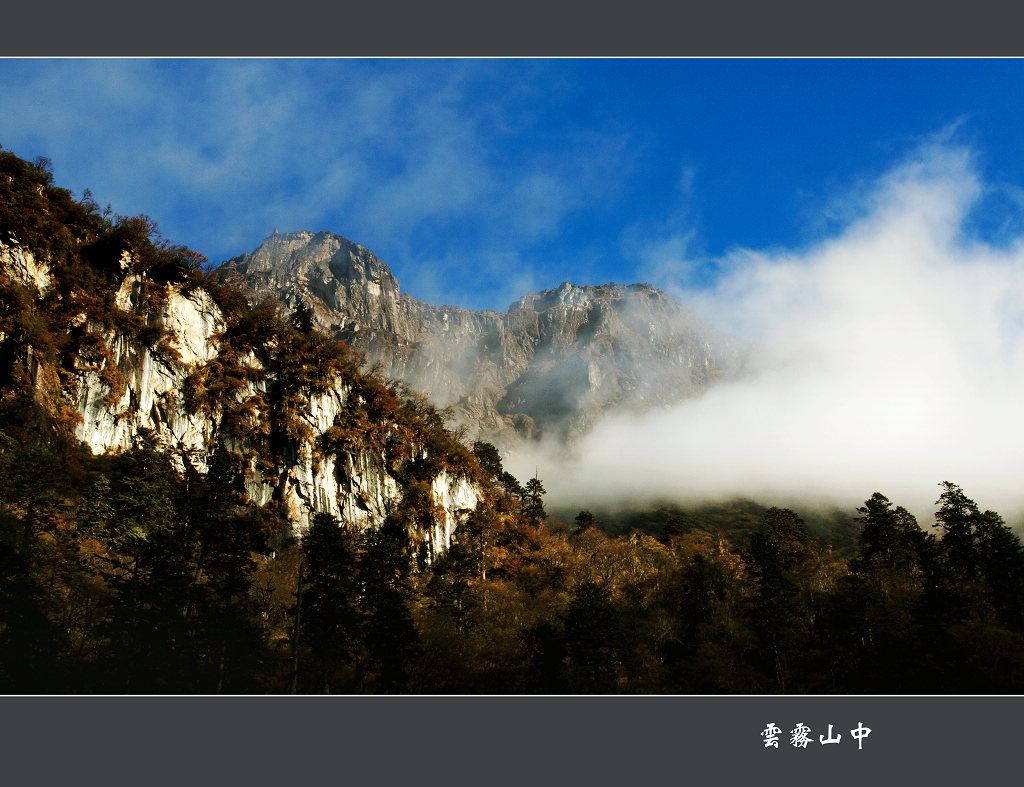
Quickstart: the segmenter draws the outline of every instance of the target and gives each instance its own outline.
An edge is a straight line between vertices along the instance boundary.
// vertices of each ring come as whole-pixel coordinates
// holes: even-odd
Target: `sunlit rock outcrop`
[[[6,244],[0,238],[0,267],[12,278],[26,286],[34,288],[39,294],[45,294],[51,284],[51,277],[47,265],[39,263],[31,252],[18,244],[12,237]]]
[[[168,329],[169,335],[165,351],[156,350],[129,336],[101,323],[89,323],[88,330],[103,337],[111,355],[102,362],[115,364],[126,382],[120,397],[112,399],[110,387],[101,377],[102,369],[80,369],[78,388],[78,406],[82,419],[76,434],[95,453],[124,449],[130,446],[141,428],[154,430],[164,446],[190,454],[203,467],[206,452],[215,439],[216,423],[206,415],[187,412],[182,395],[185,377],[196,363],[210,360],[216,353],[217,336],[224,326],[223,316],[204,290],[184,293],[172,285],[163,309],[152,324]],[[142,278],[130,274],[122,283],[115,297],[116,306],[127,313],[140,308]]]
[[[273,234],[255,251],[224,263],[220,275],[260,297],[271,297],[291,308],[303,303],[312,309],[318,325],[361,351],[387,375],[428,393],[438,406],[451,406],[470,434],[506,448],[542,434],[569,441],[588,431],[605,412],[624,409],[641,410],[664,406],[701,392],[729,371],[735,361],[735,349],[669,296],[647,284],[583,286],[564,283],[555,289],[524,296],[503,313],[430,305],[401,292],[388,266],[367,249],[329,232]]]
[[[362,440],[359,447],[331,453],[323,450],[322,435],[339,423],[354,393],[341,377],[317,380],[317,389],[302,393],[293,413],[295,436],[276,452],[266,450],[266,410],[273,405],[272,377],[260,359],[259,348],[228,347],[225,337],[227,318],[209,291],[192,283],[153,284],[144,273],[133,272],[131,258],[120,260],[122,279],[110,296],[108,316],[101,320],[79,315],[70,322],[90,340],[89,352],[80,352],[70,365],[71,381],[63,384],[80,418],[74,433],[95,454],[129,449],[142,430],[151,430],[182,470],[187,463],[204,473],[218,443],[247,459],[248,471],[241,481],[250,499],[259,505],[275,502],[296,534],[302,534],[314,513],[324,512],[363,528],[379,526],[403,497],[403,483],[386,461],[385,446]],[[459,522],[480,503],[482,490],[467,477],[441,470],[431,483],[434,506],[439,513],[434,531],[424,535],[436,550],[446,549]],[[225,429],[223,408],[197,406],[189,401],[190,376],[205,369],[208,383],[219,383],[218,376],[231,373],[226,358],[230,352],[234,368],[250,372],[229,395],[235,403],[256,402],[250,433],[240,427]],[[0,246],[0,273],[41,296],[52,286],[50,270],[19,246]],[[40,364],[29,346],[25,363],[42,379]],[[359,297],[375,298],[360,286]]]

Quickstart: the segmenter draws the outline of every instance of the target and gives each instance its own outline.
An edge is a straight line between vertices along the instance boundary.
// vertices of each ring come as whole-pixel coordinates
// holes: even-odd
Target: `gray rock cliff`
[[[95,350],[74,360],[72,381],[63,383],[80,418],[74,434],[95,453],[127,449],[142,429],[152,430],[183,468],[185,458],[203,472],[218,440],[250,460],[244,485],[250,499],[260,506],[275,500],[297,536],[304,532],[311,515],[322,511],[361,527],[378,526],[403,496],[403,484],[386,460],[384,444],[373,444],[332,453],[323,450],[322,436],[339,422],[358,396],[340,376],[319,381],[318,388],[303,393],[294,413],[298,438],[278,464],[270,466],[237,430],[225,439],[222,429],[223,410],[189,407],[187,393],[189,377],[199,369],[216,369],[226,353],[239,351],[225,344],[226,317],[206,288],[169,283],[162,289],[158,308],[154,310],[145,274],[127,272],[114,294],[110,322],[80,317],[78,327],[95,340]],[[433,532],[421,534],[434,550],[446,549],[459,522],[481,502],[482,491],[468,476],[444,468],[430,480],[430,491],[437,514]],[[387,294],[398,290],[386,270],[374,270],[372,258],[354,259],[359,283],[348,296],[344,279],[321,274],[318,280],[335,299],[350,300],[385,320]],[[52,282],[48,265],[15,243],[0,246],[0,281],[17,282],[40,298]],[[233,363],[252,372],[232,393],[235,402],[262,402],[270,398],[259,352],[251,350]],[[158,330],[164,340],[148,342],[117,325],[119,317],[141,318],[149,329]],[[377,292],[365,284],[376,277],[381,284]],[[29,347],[27,361],[38,366]]]
[[[585,432],[606,412],[615,409],[644,409],[665,406],[702,392],[735,364],[735,348],[700,322],[691,311],[648,284],[583,286],[564,283],[555,289],[526,295],[502,313],[428,304],[403,293],[388,266],[367,249],[332,233],[304,231],[270,236],[254,251],[223,263],[220,274],[256,297],[271,298],[291,309],[303,304],[312,310],[317,324],[361,352],[386,375],[428,394],[438,406],[450,406],[471,435],[509,449],[524,439],[548,435],[568,443]]]

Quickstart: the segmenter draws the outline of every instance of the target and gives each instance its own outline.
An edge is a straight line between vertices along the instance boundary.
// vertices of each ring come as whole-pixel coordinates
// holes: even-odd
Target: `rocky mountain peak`
[[[318,325],[360,351],[386,375],[427,393],[438,406],[450,406],[471,435],[505,447],[546,434],[569,440],[588,430],[604,412],[614,408],[649,408],[697,394],[723,374],[732,361],[732,349],[701,324],[689,310],[649,284],[577,285],[566,281],[553,289],[524,295],[503,313],[436,306],[402,294],[388,266],[364,247],[330,233],[301,232],[271,235],[255,252],[225,262],[221,274],[258,296],[273,297],[289,309],[301,304],[311,309]]]
[[[327,331],[358,331],[365,328],[391,330],[399,308],[399,285],[387,264],[362,245],[330,232],[299,231],[288,233],[275,233],[265,239],[255,251],[226,261],[221,268],[222,277],[239,285],[256,297],[268,297],[278,300],[288,309],[304,304],[313,308],[317,323]]]
[[[629,299],[641,300],[646,297],[654,301],[672,300],[664,292],[646,283],[626,285],[611,283],[599,285],[578,285],[568,282],[562,282],[557,288],[543,290],[538,293],[530,293],[523,296],[511,306],[509,310],[529,310],[541,312],[560,307],[568,309],[588,309],[596,303],[609,303],[616,300]]]
[[[254,252],[237,257],[225,263],[224,268],[256,282],[262,281],[265,285],[273,282],[279,286],[301,284],[309,287],[325,300],[337,299],[339,287],[344,288],[349,296],[352,287],[363,288],[394,299],[398,297],[398,283],[388,266],[365,247],[333,233],[304,231],[281,233],[276,232],[266,238]]]

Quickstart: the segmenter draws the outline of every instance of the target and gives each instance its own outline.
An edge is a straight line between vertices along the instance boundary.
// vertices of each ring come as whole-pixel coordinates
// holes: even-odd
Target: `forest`
[[[29,163],[0,150],[0,240],[14,239],[50,264],[56,285],[42,301],[13,279],[0,280],[0,693],[210,694],[297,693],[558,694],[859,694],[1020,693],[1024,688],[1024,545],[998,513],[983,509],[954,482],[938,483],[934,527],[923,527],[905,508],[872,490],[853,516],[854,532],[807,527],[809,516],[781,507],[726,505],[713,517],[684,509],[640,510],[613,518],[583,509],[570,518],[547,515],[542,478],[518,479],[506,471],[495,446],[470,441],[420,395],[362,369],[357,355],[314,330],[308,314],[246,300],[206,271],[202,255],[163,240],[149,219],[119,217],[54,185],[46,160]],[[236,349],[269,347],[262,372],[276,381],[266,401],[237,400],[250,369],[240,362],[197,370],[183,393],[192,409],[218,411],[223,431],[202,472],[188,455],[175,455],[144,429],[125,451],[96,455],[74,437],[73,372],[90,363],[105,372],[112,395],[124,383],[89,324],[101,321],[169,353],[160,329],[113,307],[118,260],[126,248],[148,283],[155,309],[167,282],[207,289],[229,318],[224,340]],[[345,420],[325,432],[319,446],[326,455],[375,446],[403,483],[402,499],[378,528],[362,529],[323,513],[313,515],[302,539],[294,537],[278,505],[256,505],[245,493],[246,458],[231,448],[231,436],[252,431],[261,461],[271,464],[294,446],[296,422],[290,414],[330,370],[360,394]],[[482,503],[458,526],[449,549],[434,555],[418,537],[436,518],[428,481],[441,467],[467,475],[483,492]],[[29,373],[29,357],[54,373],[43,381]]]
[[[743,543],[677,523],[659,538],[640,533],[609,537],[585,510],[571,523],[543,520],[543,482],[491,478],[494,506],[474,513],[442,557],[425,566],[410,537],[418,517],[429,515],[429,500],[412,494],[381,528],[364,532],[319,514],[302,540],[281,542],[274,515],[241,503],[230,455],[219,453],[207,474],[180,475],[149,435],[121,455],[97,457],[26,446],[5,433],[0,436],[0,589],[0,689],[5,693],[739,693],[1019,693],[1024,686],[1024,554],[1019,537],[992,511],[983,511],[954,483],[941,484],[935,534],[922,529],[911,514],[876,492],[858,509],[859,545],[855,557],[839,560],[825,541],[809,537],[802,518],[789,509],[767,508],[759,529]],[[493,460],[494,448],[484,443],[475,448],[485,460]]]

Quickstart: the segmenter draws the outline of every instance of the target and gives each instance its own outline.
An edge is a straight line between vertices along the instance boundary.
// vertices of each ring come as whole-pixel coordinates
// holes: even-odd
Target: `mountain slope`
[[[428,304],[402,293],[388,266],[366,248],[331,233],[304,231],[270,236],[253,252],[225,262],[220,269],[221,277],[247,290],[252,296],[270,298],[293,309],[302,303],[312,310],[317,325],[359,350],[386,375],[428,393],[438,406],[449,406],[473,434],[507,448],[522,439],[551,436],[566,442],[585,432],[607,411],[620,408],[641,409],[662,406],[699,393],[727,372],[735,362],[735,349],[671,297],[647,284],[583,286],[564,283],[556,289],[526,295],[502,313]]]
[[[150,432],[183,472],[204,471],[218,447],[229,451],[244,468],[236,482],[250,504],[276,511],[294,534],[303,532],[312,516],[321,512],[362,527],[378,526],[399,504],[412,484],[429,489],[433,522],[416,535],[432,553],[446,548],[459,521],[482,501],[481,472],[472,454],[445,431],[442,419],[421,400],[403,397],[376,378],[359,371],[348,347],[317,332],[303,312],[286,317],[273,306],[250,307],[242,294],[202,273],[202,256],[162,240],[147,218],[107,218],[90,201],[75,202],[67,191],[53,186],[48,172],[0,150],[0,428],[29,442],[80,441],[96,454],[126,450]]]

